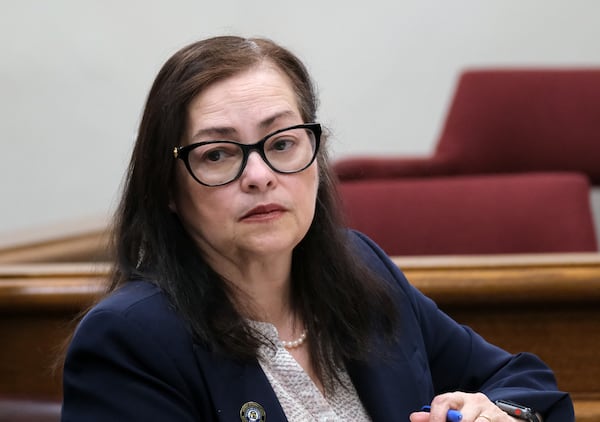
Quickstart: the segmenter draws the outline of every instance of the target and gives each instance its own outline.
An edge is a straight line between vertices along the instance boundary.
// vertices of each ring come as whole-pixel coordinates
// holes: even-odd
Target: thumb
[[[414,412],[409,415],[410,422],[428,422],[429,420],[429,413],[425,412]]]

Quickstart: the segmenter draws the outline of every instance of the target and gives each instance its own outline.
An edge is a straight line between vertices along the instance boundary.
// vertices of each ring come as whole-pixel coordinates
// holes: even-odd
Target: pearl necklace
[[[290,341],[285,341],[280,339],[281,342],[284,348],[289,349],[293,349],[298,347],[302,345],[305,341],[307,337],[308,331],[309,330],[304,329],[301,335],[297,339]]]

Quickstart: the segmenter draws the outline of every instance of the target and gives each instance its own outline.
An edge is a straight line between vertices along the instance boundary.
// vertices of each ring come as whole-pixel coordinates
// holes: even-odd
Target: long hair
[[[113,237],[115,258],[109,293],[130,280],[142,278],[155,283],[166,293],[175,308],[187,322],[196,340],[218,352],[242,360],[255,358],[262,339],[247,323],[230,299],[233,287],[205,263],[196,245],[184,229],[177,215],[169,209],[170,190],[175,182],[175,160],[172,155],[173,148],[179,144],[186,126],[187,109],[190,101],[210,85],[249,69],[266,60],[274,64],[287,75],[293,87],[304,123],[316,121],[317,100],[311,79],[303,63],[287,50],[268,40],[224,36],[199,41],[176,52],[164,65],[158,74],[149,93],[125,181],[122,198],[114,220]],[[316,373],[326,386],[344,361],[366,359],[371,350],[371,340],[375,329],[383,331],[387,338],[393,338],[397,314],[388,290],[356,257],[348,244],[348,234],[343,228],[333,176],[328,161],[327,150],[324,146],[318,153],[319,183],[314,219],[306,235],[293,251],[292,266],[292,306],[301,317],[314,340],[309,342],[309,350]]]

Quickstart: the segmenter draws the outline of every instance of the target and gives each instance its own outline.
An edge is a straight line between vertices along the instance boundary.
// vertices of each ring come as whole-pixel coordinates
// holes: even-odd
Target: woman
[[[116,259],[109,293],[80,321],[65,360],[63,420],[255,421],[356,420],[444,421],[450,408],[461,412],[463,422],[515,421],[492,401],[505,398],[537,410],[548,422],[574,420],[569,396],[557,390],[552,372],[532,354],[511,355],[491,345],[440,312],[433,303],[409,285],[402,274],[375,244],[360,234],[343,230],[321,127],[316,122],[316,98],[307,70],[293,54],[268,40],[220,36],[188,45],[169,59],[158,74],[147,101],[114,229]],[[423,405],[431,405],[430,413],[419,411]]]

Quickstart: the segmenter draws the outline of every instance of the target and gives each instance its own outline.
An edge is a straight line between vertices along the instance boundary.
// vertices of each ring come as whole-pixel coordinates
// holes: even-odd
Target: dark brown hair
[[[115,217],[113,237],[115,254],[114,268],[109,293],[128,281],[141,278],[151,281],[165,291],[174,306],[187,322],[196,340],[219,352],[241,360],[253,359],[262,339],[248,325],[230,300],[231,285],[208,266],[176,215],[169,208],[169,194],[175,181],[175,161],[172,151],[182,138],[186,125],[187,108],[191,100],[210,85],[267,61],[271,62],[287,75],[295,92],[304,123],[316,121],[317,100],[311,79],[303,63],[287,50],[268,40],[225,36],[207,39],[187,46],[175,53],[162,67],[149,93],[125,182],[122,198]],[[389,338],[393,337],[397,313],[384,285],[366,269],[348,245],[348,234],[343,228],[334,181],[328,162],[327,151],[323,146],[318,154],[319,180],[315,217],[307,234],[293,252],[292,269],[292,305],[304,322],[314,341],[309,342],[311,357],[316,373],[328,388],[328,380],[335,378],[335,368],[346,360],[365,360],[370,350],[370,340],[376,326]]]

